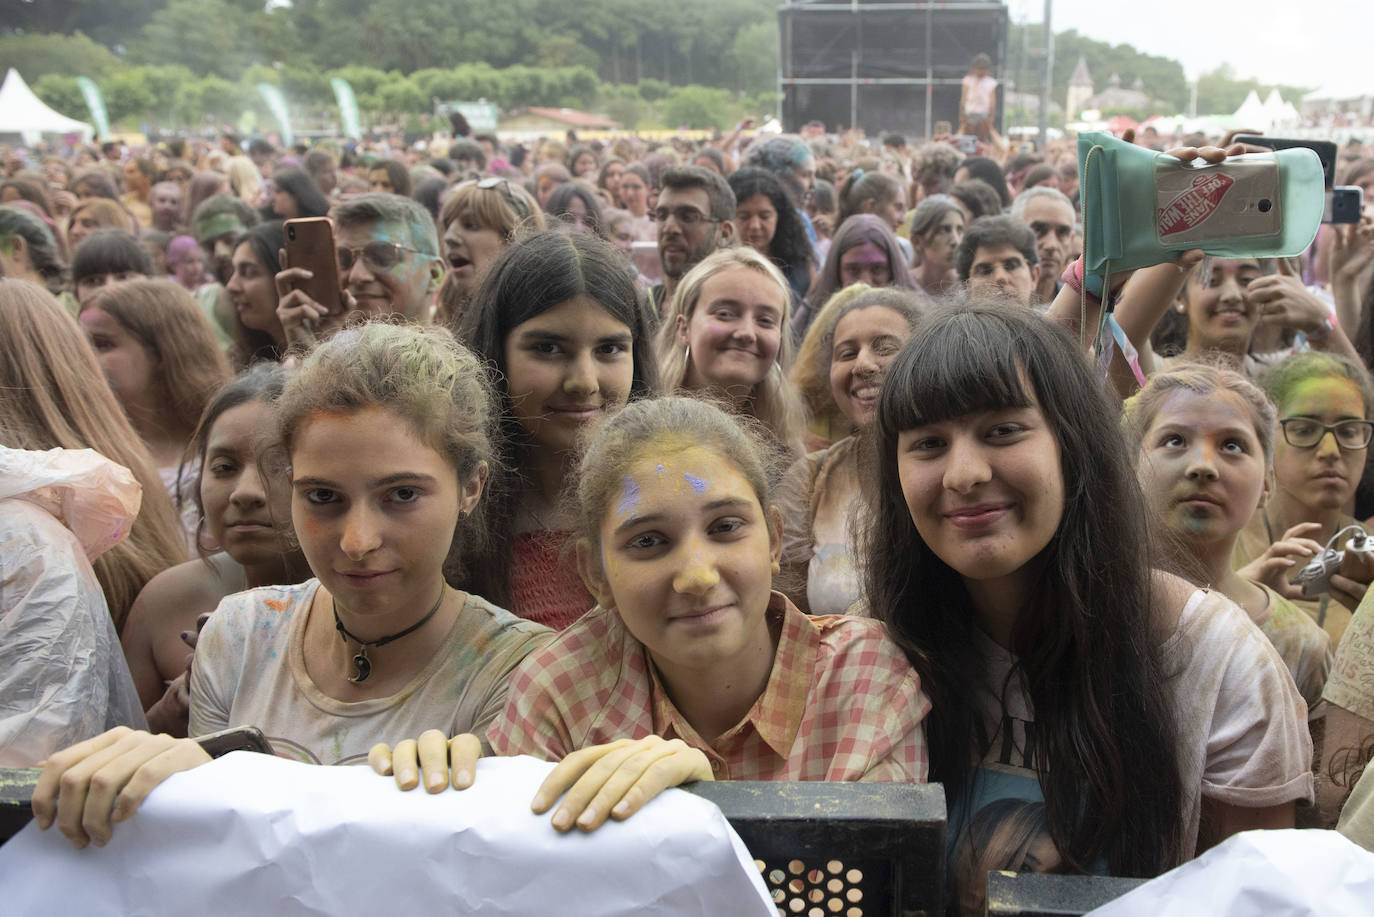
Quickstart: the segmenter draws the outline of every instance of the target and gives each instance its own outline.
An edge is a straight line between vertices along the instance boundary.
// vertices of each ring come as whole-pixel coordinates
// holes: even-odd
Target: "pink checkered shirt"
[[[915,672],[879,622],[855,616],[806,616],[781,594],[773,593],[767,614],[781,625],[775,662],[765,690],[743,721],[708,745],[674,707],[643,647],[624,627],[617,613],[597,607],[525,660],[512,675],[506,708],[486,734],[497,755],[526,754],[555,762],[574,750],[623,738],[640,738],[651,734],[679,739],[707,754],[717,780],[926,781],[928,762],[922,720],[931,707]]]

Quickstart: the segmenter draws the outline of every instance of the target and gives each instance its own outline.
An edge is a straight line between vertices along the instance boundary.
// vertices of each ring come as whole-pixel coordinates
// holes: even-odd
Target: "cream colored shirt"
[[[1333,661],[1333,651],[1329,635],[1306,613],[1268,587],[1259,584],[1269,597],[1269,605],[1252,619],[1272,644],[1292,675],[1296,685],[1310,709],[1319,702]]]
[[[794,462],[778,488],[777,500],[783,519],[782,562],[788,564],[805,565],[807,569],[806,597],[811,614],[844,614],[860,597],[860,573],[856,566],[855,523],[862,523],[863,501],[860,489],[856,437],[851,436],[837,442],[827,449],[812,453]]]
[[[415,737],[427,729],[439,729],[449,736],[470,731],[480,736],[504,707],[509,675],[528,653],[550,641],[553,632],[470,595],[445,641],[424,669],[402,689],[388,697],[348,703],[325,695],[307,674],[303,649],[304,626],[320,581],[313,579],[299,585],[263,587],[224,598],[200,635],[192,672],[189,734],[194,737],[233,726],[252,725],[262,730],[279,756],[315,764],[354,764],[364,762],[373,744]]]

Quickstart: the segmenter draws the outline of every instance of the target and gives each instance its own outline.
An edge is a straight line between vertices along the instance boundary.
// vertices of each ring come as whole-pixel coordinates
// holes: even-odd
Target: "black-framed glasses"
[[[454,186],[454,191],[467,187],[475,187],[480,190],[497,190],[507,202],[517,213],[521,219],[528,219],[530,215],[530,206],[528,200],[519,193],[508,179],[497,176],[480,179],[472,179],[461,182]]]
[[[683,206],[671,210],[665,207],[660,207],[647,214],[652,222],[666,222],[670,217],[676,219],[679,224],[684,227],[690,227],[702,222],[720,223],[721,219],[712,217],[696,208]]]
[[[1331,425],[1324,424],[1314,419],[1301,417],[1291,417],[1281,421],[1284,438],[1289,445],[1299,448],[1311,448],[1316,446],[1330,432],[1339,448],[1347,450],[1359,450],[1368,447],[1374,436],[1374,422],[1356,419],[1343,420]]]
[[[336,250],[336,256],[339,268],[344,273],[350,271],[360,256],[370,269],[378,271],[388,271],[405,259],[405,252],[420,253],[419,249],[390,242],[375,240],[363,246],[353,248],[338,246]]]

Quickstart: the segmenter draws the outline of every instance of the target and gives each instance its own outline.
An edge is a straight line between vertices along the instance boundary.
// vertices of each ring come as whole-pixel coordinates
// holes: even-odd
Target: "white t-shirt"
[[[201,633],[192,670],[189,734],[193,737],[244,724],[261,728],[279,756],[315,764],[353,764],[365,761],[371,745],[415,737],[427,729],[438,729],[451,736],[467,731],[483,736],[487,726],[504,708],[508,676],[530,651],[550,641],[553,632],[470,595],[446,640],[424,669],[402,689],[388,697],[355,702],[340,701],[324,694],[307,674],[303,650],[304,625],[320,581],[312,579],[298,585],[261,587],[224,598]]]
[[[1202,797],[1237,806],[1260,808],[1313,798],[1312,746],[1307,727],[1307,707],[1273,646],[1240,608],[1217,592],[1196,591],[1188,599],[1173,635],[1160,647],[1167,680],[1165,686],[1177,727],[1177,756],[1182,789],[1182,838],[1185,851],[1194,849],[1199,829]],[[968,827],[983,846],[1008,832],[998,830],[997,823],[1039,823],[1039,834],[1049,841],[1040,804],[1044,798],[1030,758],[1035,736],[1034,714],[1020,677],[1010,677],[1016,657],[980,632],[977,636],[980,653],[987,661],[986,681],[974,702],[981,710],[989,748],[978,767],[966,815],[962,806],[952,808],[949,836],[958,885],[974,880],[958,872],[968,853],[963,835]],[[1023,861],[991,862],[986,857],[977,861],[980,868],[1030,868]],[[1016,857],[1016,849],[1007,849],[1007,858]]]
[[[970,117],[977,116],[985,117],[991,112],[997,86],[997,80],[989,75],[980,78],[970,73],[962,78],[962,84],[965,90],[964,105],[964,110]]]

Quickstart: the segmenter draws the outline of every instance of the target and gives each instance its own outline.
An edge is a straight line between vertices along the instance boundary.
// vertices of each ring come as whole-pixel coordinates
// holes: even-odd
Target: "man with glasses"
[[[736,237],[735,217],[736,201],[733,192],[723,177],[708,169],[697,166],[681,166],[663,171],[656,207],[649,215],[656,225],[659,256],[665,280],[649,290],[649,304],[656,316],[661,316],[680,279],[694,266],[715,250],[734,244]]]
[[[339,303],[317,304],[302,290],[293,288],[305,276],[301,268],[287,268],[277,275],[278,315],[291,343],[310,346],[317,335],[335,331],[351,313],[371,317],[398,315],[411,322],[426,324],[431,320],[433,295],[444,277],[435,225],[427,210],[416,201],[394,194],[378,192],[362,194],[336,207],[332,215],[341,293]]]

